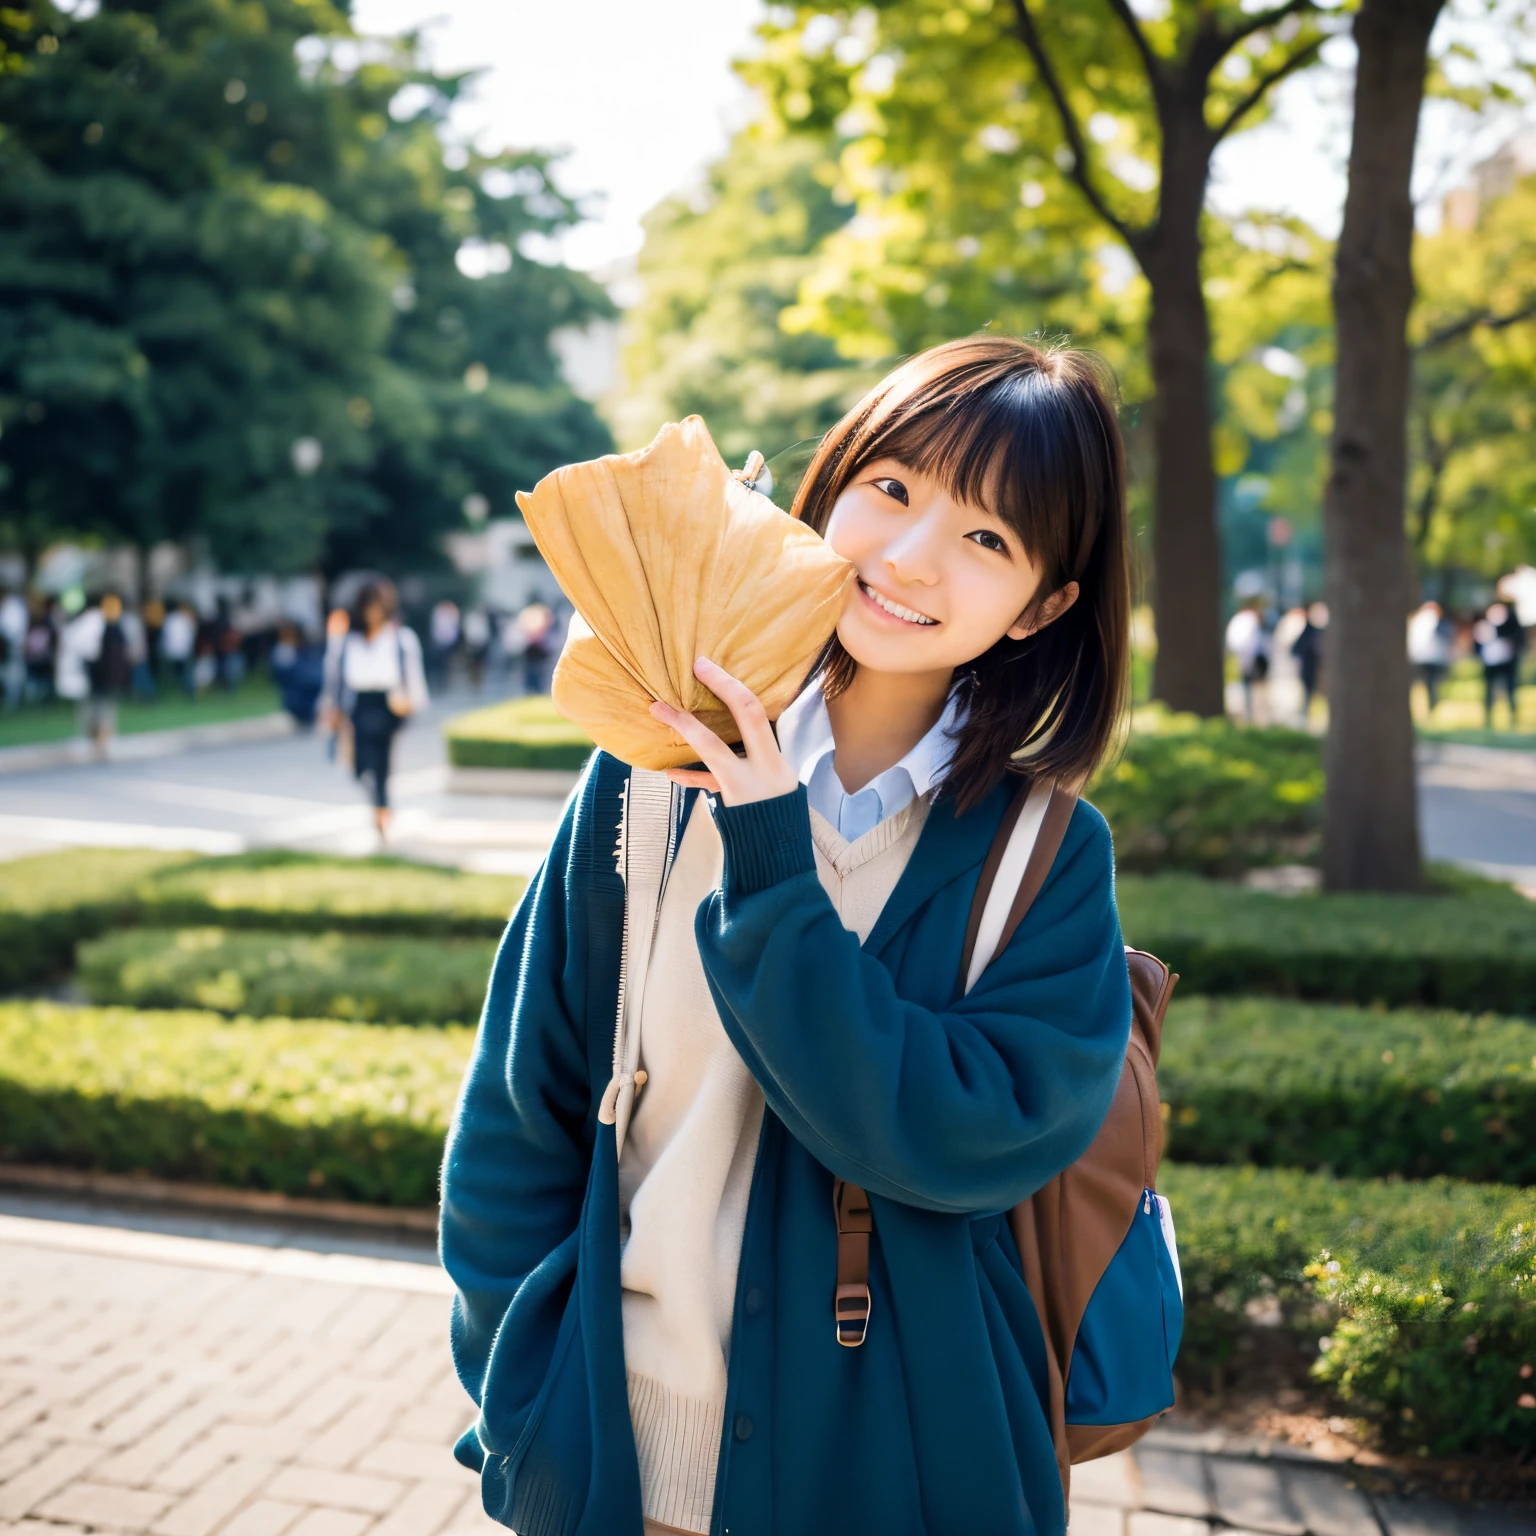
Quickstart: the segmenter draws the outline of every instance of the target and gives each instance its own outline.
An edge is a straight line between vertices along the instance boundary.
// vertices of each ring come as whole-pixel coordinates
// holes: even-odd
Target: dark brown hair
[[[1116,417],[1114,376],[1092,353],[985,334],[931,348],[896,369],[828,433],[809,466],[794,502],[794,515],[824,534],[836,499],[867,464],[886,457],[937,477],[958,500],[988,507],[1016,533],[1043,577],[1030,609],[1075,580],[1079,598],[1065,613],[1022,641],[1005,637],[956,673],[966,710],[941,791],[956,796],[962,813],[979,801],[1009,772],[1046,776],[1077,787],[1088,778],[1115,739],[1127,692],[1130,600],[1124,449]],[[815,665],[829,697],[845,690],[857,666],[833,634]]]

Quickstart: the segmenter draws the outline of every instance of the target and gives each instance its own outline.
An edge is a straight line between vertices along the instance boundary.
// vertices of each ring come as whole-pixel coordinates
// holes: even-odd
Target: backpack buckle
[[[836,1290],[834,1306],[837,1342],[844,1347],[860,1347],[866,1338],[872,1296],[867,1283],[839,1284]]]

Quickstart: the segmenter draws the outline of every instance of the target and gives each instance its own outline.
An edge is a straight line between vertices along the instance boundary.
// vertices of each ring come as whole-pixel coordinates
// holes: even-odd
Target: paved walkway
[[[453,1463],[449,1448],[471,1413],[451,1372],[446,1341],[449,1284],[422,1246],[315,1235],[189,1216],[142,1217],[13,1195],[0,1197],[0,1536],[74,1536],[109,1532],[172,1536],[479,1536],[501,1530],[481,1513],[476,1479]],[[1080,1467],[1074,1474],[1072,1536],[1531,1536],[1536,1515],[1461,1511],[1430,1502],[1367,1497],[1338,1466],[1274,1448],[1164,1430],[1130,1453]]]

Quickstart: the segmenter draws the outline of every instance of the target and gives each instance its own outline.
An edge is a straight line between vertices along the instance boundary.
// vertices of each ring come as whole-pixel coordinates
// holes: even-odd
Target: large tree
[[[548,337],[555,325],[607,310],[606,298],[581,276],[528,260],[516,247],[527,233],[550,232],[575,217],[538,156],[447,157],[437,130],[458,83],[422,70],[412,46],[355,39],[343,12],[317,0],[110,0],[77,20],[42,1],[0,13],[0,38],[21,67],[0,70],[0,536],[31,551],[65,534],[146,545],[162,538],[199,542],[227,566],[277,568],[428,560],[472,493],[510,512],[513,491],[559,461],[607,446],[606,430],[560,381]]]
[[[1431,32],[1445,0],[1364,0],[1353,24],[1358,55],[1348,189],[1335,266],[1336,380],[1331,465],[1324,501],[1332,670],[1323,853],[1324,883],[1329,890],[1414,890],[1421,878],[1408,666],[1402,630],[1411,592],[1404,524],[1410,360],[1408,321],[1414,293],[1412,266],[1414,212],[1410,189]]]
[[[752,70],[785,122],[808,124],[824,117],[850,136],[842,161],[850,184],[865,183],[863,238],[910,213],[914,199],[965,204],[978,222],[992,216],[992,230],[967,231],[949,259],[962,284],[990,240],[1013,240],[1015,293],[991,296],[997,311],[1036,310],[1036,324],[1070,329],[1081,340],[1114,344],[1120,322],[1105,292],[1087,283],[1108,239],[1129,252],[1150,290],[1148,341],[1155,491],[1152,540],[1158,653],[1155,692],[1174,706],[1212,715],[1222,710],[1221,591],[1210,385],[1210,326],[1203,284],[1204,203],[1212,156],[1226,136],[1256,118],[1274,84],[1312,62],[1331,22],[1311,0],[1256,7],[1231,0],[1169,0],[1157,18],[1123,0],[1090,0],[1081,4],[980,0],[963,7],[938,0],[886,0],[872,7],[806,5],[764,27],[764,57]],[[861,295],[831,278],[808,295],[825,309],[860,308]],[[934,285],[911,282],[906,295],[911,310],[933,300]],[[842,18],[843,36],[830,40],[828,18]],[[1074,309],[1087,324],[1062,326]]]

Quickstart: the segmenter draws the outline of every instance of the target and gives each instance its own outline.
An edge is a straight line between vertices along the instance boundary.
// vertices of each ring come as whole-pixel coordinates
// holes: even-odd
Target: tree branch
[[[1223,56],[1255,33],[1276,25],[1293,15],[1298,15],[1304,12],[1316,12],[1319,8],[1315,0],[1288,0],[1288,2],[1272,10],[1247,17],[1240,24],[1221,34],[1225,45]]]
[[[1126,0],[1108,0],[1109,7],[1121,22],[1128,33],[1141,61],[1155,95],[1160,91],[1166,68],[1165,62],[1153,51],[1138,18]]]
[[[1096,213],[1119,234],[1134,253],[1137,249],[1141,233],[1116,214],[1092,179],[1088,166],[1087,148],[1081,127],[1067,99],[1064,88],[1041,38],[1026,0],[1013,0],[1018,33],[1054,103],[1073,162],[1070,175]]]
[[[1212,130],[1212,145],[1219,144],[1248,113],[1255,108],[1268,92],[1283,79],[1315,58],[1325,39],[1319,36],[1301,47],[1284,61],[1259,79],[1251,90],[1238,101],[1217,127]]]
[[[1412,350],[1417,354],[1430,351],[1465,336],[1475,329],[1502,330],[1536,315],[1536,299],[1532,299],[1520,308],[1502,315],[1495,315],[1485,309],[1463,317],[1432,332]]]

